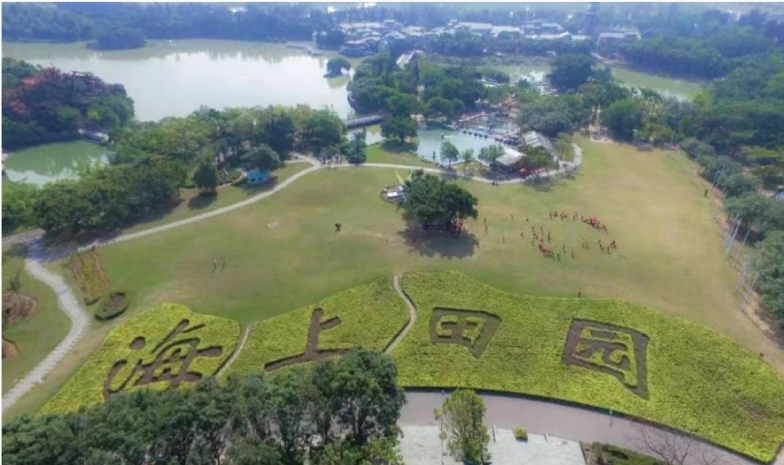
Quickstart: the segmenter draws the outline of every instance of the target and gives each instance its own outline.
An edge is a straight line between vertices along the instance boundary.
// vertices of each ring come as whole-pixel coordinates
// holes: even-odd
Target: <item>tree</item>
[[[491,168],[495,168],[498,158],[504,155],[505,151],[503,146],[497,145],[492,145],[490,146],[481,148],[478,157],[478,159],[483,161],[489,164]]]
[[[571,137],[565,133],[560,133],[553,144],[554,148],[560,160],[569,161],[574,161],[574,146],[571,141]]]
[[[448,119],[452,118],[453,112],[452,104],[449,100],[442,97],[433,97],[426,102],[425,107],[425,115],[429,118],[444,117]]]
[[[282,164],[279,156],[272,148],[265,144],[262,145],[254,149],[252,149],[242,156],[242,160],[247,169],[256,169],[260,171],[273,170],[277,168]]]
[[[2,225],[4,230],[10,231],[20,227],[30,226],[35,225],[34,211],[33,209],[41,189],[32,184],[13,182],[6,180],[2,183]]]
[[[462,152],[461,157],[462,156],[463,165],[463,169],[464,173],[465,173],[468,166],[474,159],[474,153],[473,149],[466,149],[466,150]]]
[[[749,192],[743,195],[726,199],[725,206],[730,216],[737,216],[738,220],[747,228],[751,228],[756,225],[760,225],[765,221],[768,207],[768,199],[762,197],[753,192]]]
[[[193,175],[194,184],[199,188],[201,194],[215,195],[217,193],[216,188],[218,184],[218,173],[213,160],[211,157],[204,157],[197,167]]]
[[[758,290],[764,304],[780,321],[784,321],[784,231],[774,231],[767,234],[761,245],[755,261],[755,268],[759,273]]]
[[[329,59],[326,66],[327,72],[326,77],[334,77],[342,75],[343,70],[351,70],[351,65],[349,61],[342,57],[336,57]]]
[[[565,54],[557,57],[552,64],[552,70],[548,77],[552,85],[563,90],[575,90],[590,79],[592,75],[592,67],[594,63],[594,58],[590,55]]]
[[[412,179],[405,182],[405,195],[403,201],[398,204],[398,208],[403,209],[403,217],[408,221],[416,222],[425,227],[434,227],[452,230],[458,221],[468,218],[476,218],[478,214],[476,207],[478,200],[469,192],[461,187],[454,184],[450,184],[435,175],[425,174],[421,169],[413,173]]]
[[[444,140],[441,145],[440,154],[441,158],[447,160],[450,166],[452,163],[457,161],[460,155],[459,151],[449,140]]]
[[[634,136],[634,131],[642,126],[642,112],[639,103],[633,99],[625,99],[614,102],[603,114],[603,122],[612,132],[615,138],[623,140],[631,140]]]
[[[366,149],[367,145],[365,141],[366,135],[364,131],[359,131],[354,133],[350,141],[345,145],[344,153],[349,163],[356,164],[360,164],[366,162]]]
[[[482,464],[490,458],[485,452],[489,439],[488,429],[484,422],[485,406],[483,400],[473,390],[457,389],[444,402],[441,412],[436,411],[436,418],[442,420],[448,437],[448,448],[452,457],[456,460],[467,463]]]
[[[536,147],[529,150],[523,158],[521,162],[523,167],[528,170],[534,170],[542,168],[548,168],[554,164],[554,160],[548,151],[542,147]]]
[[[400,144],[405,143],[406,139],[415,137],[417,134],[417,127],[415,122],[409,117],[392,117],[385,119],[381,126],[382,136],[389,139],[396,139]]]
[[[690,463],[701,465],[708,465],[719,464],[719,457],[708,447],[696,437],[666,430],[660,427],[642,422],[634,422],[635,435],[632,439],[641,450],[662,460],[665,465],[683,465]]]

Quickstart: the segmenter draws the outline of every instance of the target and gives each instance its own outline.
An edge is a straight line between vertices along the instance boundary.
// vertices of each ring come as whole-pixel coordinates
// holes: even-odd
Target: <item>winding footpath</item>
[[[417,316],[416,307],[410,298],[402,288],[399,275],[395,275],[393,279],[393,287],[398,294],[404,301],[409,309],[410,317],[409,321],[403,329],[393,340],[384,351],[389,354],[407,334],[416,322]]]
[[[80,304],[68,285],[60,275],[46,269],[43,265],[46,259],[41,248],[41,243],[39,239],[30,246],[28,257],[25,261],[25,270],[34,278],[49,286],[56,295],[58,306],[71,320],[71,328],[68,334],[55,348],[52,352],[2,397],[2,410],[4,411],[36,385],[44,380],[46,376],[75,346],[85,333],[91,320],[89,315]]]

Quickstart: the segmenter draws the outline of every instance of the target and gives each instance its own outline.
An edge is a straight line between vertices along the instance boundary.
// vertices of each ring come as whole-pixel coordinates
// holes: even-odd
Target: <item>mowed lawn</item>
[[[139,223],[132,227],[122,231],[122,233],[129,233],[147,229],[207,212],[239,202],[258,194],[272,189],[278,184],[299,172],[311,167],[311,163],[299,162],[289,162],[283,167],[272,172],[270,182],[254,186],[246,184],[238,186],[227,185],[219,187],[217,196],[199,196],[199,189],[180,189],[180,201],[178,205],[164,214],[147,222]]]
[[[174,230],[99,249],[113,288],[127,292],[132,302],[131,313],[160,302],[180,302],[195,311],[234,318],[244,326],[305,305],[378,276],[415,270],[456,269],[506,291],[530,295],[618,297],[687,318],[729,335],[784,373],[784,359],[741,312],[732,290],[737,275],[723,257],[721,236],[711,218],[713,209],[696,174],[696,166],[681,155],[664,151],[640,152],[628,146],[592,143],[580,138],[586,164],[575,179],[563,179],[548,187],[498,186],[460,181],[479,198],[479,219],[466,224],[475,239],[445,237],[413,243],[403,235],[404,224],[396,207],[379,200],[379,189],[394,181],[394,169],[352,168],[314,172],[266,200],[231,213]],[[560,249],[565,242],[568,251],[560,260],[546,259],[531,244],[531,225],[541,225],[552,232],[552,245]],[[579,221],[547,219],[550,209],[595,216],[609,225],[609,234],[599,233]],[[618,241],[618,250],[611,255],[600,254],[596,241]],[[579,247],[583,239],[591,243],[590,252]],[[340,233],[333,232],[335,222],[344,225]],[[488,233],[484,232],[483,219],[488,221]]]

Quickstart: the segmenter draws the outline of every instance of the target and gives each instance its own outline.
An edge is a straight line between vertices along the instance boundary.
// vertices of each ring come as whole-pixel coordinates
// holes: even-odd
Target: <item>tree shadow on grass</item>
[[[190,210],[201,210],[207,208],[217,200],[218,196],[217,195],[203,195],[199,194],[190,198],[188,201],[187,205]]]
[[[432,230],[423,230],[417,227],[410,227],[397,232],[397,235],[401,237],[412,252],[416,252],[423,256],[430,257],[440,256],[451,259],[454,258],[462,259],[473,255],[479,243],[474,234],[470,233],[462,233],[459,237],[455,233]]]
[[[280,183],[276,175],[272,175],[269,180],[262,184],[251,185],[246,183],[236,186],[238,188],[249,197],[255,196],[255,195],[272,190]]]

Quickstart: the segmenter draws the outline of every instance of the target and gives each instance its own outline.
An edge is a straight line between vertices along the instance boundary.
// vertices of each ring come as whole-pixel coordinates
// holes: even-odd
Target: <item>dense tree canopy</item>
[[[327,361],[310,368],[292,369],[267,377],[256,375],[230,379],[222,385],[212,378],[201,381],[195,388],[162,391],[144,390],[114,396],[109,402],[75,413],[56,416],[23,416],[3,424],[2,462],[16,465],[61,464],[101,464],[110,463],[164,465],[220,464],[233,465],[298,465],[303,463],[349,465],[378,463],[400,465],[395,452],[400,433],[396,424],[404,401],[404,392],[398,387],[396,368],[387,355],[359,349],[339,359]]]
[[[634,136],[634,132],[641,127],[643,122],[640,104],[635,99],[624,99],[615,102],[609,106],[603,115],[603,122],[612,132],[615,138],[623,140],[631,140]]]
[[[570,54],[558,56],[552,63],[552,70],[548,76],[551,84],[557,88],[564,90],[575,90],[589,80],[593,75],[592,67],[595,61],[591,55],[585,54]]]
[[[447,182],[437,176],[419,170],[414,172],[411,180],[405,182],[405,197],[398,205],[403,211],[403,215],[406,220],[414,222],[426,228],[433,227],[451,230],[461,221],[468,218],[476,218],[478,214],[476,207],[478,200],[470,192],[455,184]]]
[[[106,29],[96,34],[96,38],[95,42],[89,44],[90,48],[101,50],[117,50],[141,48],[146,44],[144,33],[141,29],[121,28],[119,29]]]
[[[3,84],[2,91],[2,141],[4,149],[12,149],[52,141],[79,138],[78,128],[109,131],[129,121],[133,116],[133,102],[127,95],[123,86],[115,84],[106,84],[100,79],[90,74],[78,73],[65,73],[53,68],[40,68],[18,60],[4,57],[2,63]]]
[[[351,70],[351,65],[349,61],[342,57],[336,57],[329,59],[326,66],[327,70],[326,77],[332,77],[341,76],[344,70]]]

